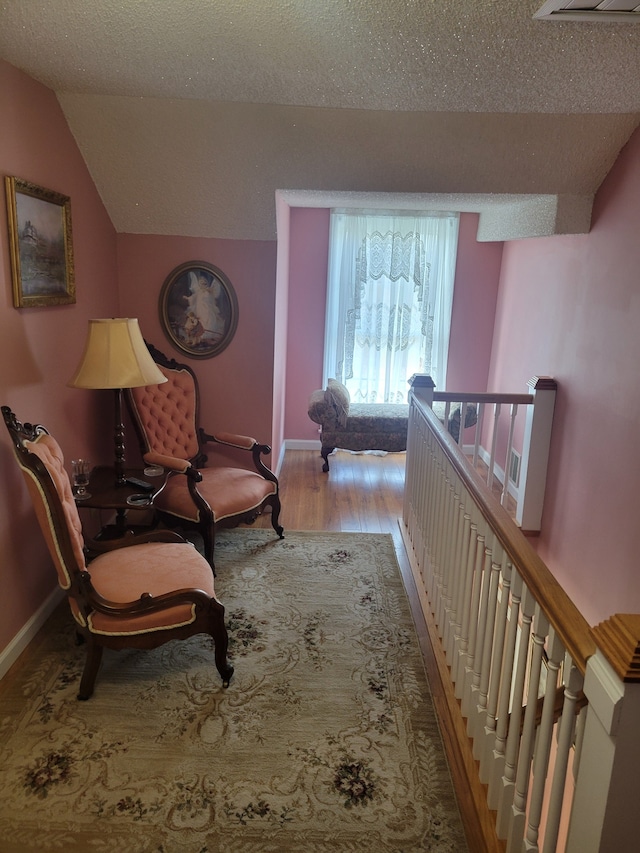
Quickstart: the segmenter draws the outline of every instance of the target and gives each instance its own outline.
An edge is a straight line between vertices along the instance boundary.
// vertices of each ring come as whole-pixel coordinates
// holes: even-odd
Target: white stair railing
[[[431,377],[419,374],[412,377],[412,387],[420,390],[422,398],[430,405],[434,402],[445,403],[444,423],[448,423],[452,404],[459,404],[461,408],[460,424],[465,424],[469,407],[474,406],[478,415],[475,426],[459,430],[458,445],[472,460],[475,468],[480,460],[487,465],[486,482],[491,489],[494,480],[501,484],[501,504],[506,507],[510,495],[514,501],[516,522],[524,532],[531,534],[540,533],[553,417],[557,387],[555,380],[549,377],[534,377],[528,381],[528,393],[506,393],[442,392],[436,390]],[[512,452],[518,444],[520,455],[519,480],[517,484],[510,480]]]
[[[640,732],[630,726],[631,714],[640,710],[640,616],[614,617],[593,632],[500,503],[496,500],[430,408],[432,389],[417,386],[412,391],[402,529],[423,608],[450,681],[450,688],[477,770],[477,783],[495,817],[495,835],[505,843],[507,853],[526,851],[589,853],[635,849],[609,845],[616,836],[611,827],[611,791],[615,789],[628,807],[623,837],[634,838],[626,827],[630,820],[638,834],[640,819],[632,805],[638,778],[625,778],[627,755],[634,756],[633,774],[640,765]],[[596,655],[596,641],[604,653]],[[614,740],[622,734],[625,744]]]

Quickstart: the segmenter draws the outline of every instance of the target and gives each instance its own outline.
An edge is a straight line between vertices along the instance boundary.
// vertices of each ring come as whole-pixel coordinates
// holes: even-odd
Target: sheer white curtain
[[[324,381],[334,376],[346,385],[354,402],[406,402],[409,388],[406,380],[415,372],[429,373],[442,391],[445,387],[459,220],[459,214],[371,213],[360,211],[331,211],[324,365]]]

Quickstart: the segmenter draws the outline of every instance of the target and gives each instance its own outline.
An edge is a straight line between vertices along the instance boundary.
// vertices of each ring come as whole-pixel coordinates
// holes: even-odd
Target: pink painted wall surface
[[[559,384],[542,530],[536,549],[592,625],[617,612],[640,612],[640,576],[638,570],[638,530],[640,463],[638,444],[640,405],[637,374],[640,361],[640,309],[638,224],[640,220],[640,130],[635,132],[597,194],[590,234],[582,236],[563,236],[519,241],[505,245],[489,383],[495,388],[521,389],[534,372],[555,376]]]
[[[77,301],[74,305],[17,309],[13,308],[6,203],[0,205],[0,269],[2,309],[0,313],[0,402],[11,407],[21,420],[44,423],[59,441],[68,461],[75,454],[83,454],[96,463],[107,462],[113,431],[112,398],[102,392],[82,391],[65,387],[82,355],[89,317],[112,316],[117,307],[115,233],[53,92],[8,64],[0,60],[0,114],[3,126],[0,135],[0,166],[3,174],[18,177],[71,197],[71,206]],[[34,532],[37,522],[11,448],[4,424],[0,425],[0,534],[2,589],[0,600],[0,650],[4,648],[55,588],[55,577],[42,537]]]
[[[309,395],[321,386],[322,382],[330,211],[326,209],[314,209],[292,208],[290,216],[289,314],[286,385],[287,389],[285,411],[285,437],[289,439],[318,440],[318,426],[310,420],[307,413]]]
[[[242,241],[166,236],[119,234],[118,239],[118,280],[120,312],[127,316],[137,317],[146,338],[167,355],[190,365],[196,373],[201,393],[201,424],[209,432],[224,431],[250,435],[263,443],[271,444],[273,376],[276,255],[276,242]],[[190,261],[205,261],[220,268],[229,279],[237,295],[239,318],[237,330],[230,344],[218,355],[208,359],[191,359],[171,344],[162,331],[159,315],[159,298],[163,282],[178,265]],[[217,450],[209,459],[223,463],[229,455]],[[132,434],[128,444],[133,448],[135,442]],[[267,464],[273,463],[271,457],[266,457]]]
[[[503,247],[503,242],[476,242],[479,214],[461,214],[452,311],[451,334],[447,372],[447,390],[458,390],[483,392],[489,389],[487,384],[488,380],[492,340]]]

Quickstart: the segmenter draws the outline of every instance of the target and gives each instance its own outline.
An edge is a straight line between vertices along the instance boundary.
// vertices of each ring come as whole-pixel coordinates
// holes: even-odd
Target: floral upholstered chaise
[[[336,448],[353,451],[375,450],[393,452],[406,450],[409,408],[408,404],[351,404],[349,392],[345,386],[335,379],[329,379],[325,390],[320,389],[313,392],[309,401],[308,413],[311,420],[320,425],[321,455],[324,460],[323,472],[329,471],[328,455]],[[457,441],[461,409],[457,406],[451,411],[449,419],[449,431]],[[476,421],[476,410],[469,407],[465,417],[465,426],[473,426]],[[444,415],[444,406],[438,411],[439,404],[435,403],[433,409],[442,419]]]

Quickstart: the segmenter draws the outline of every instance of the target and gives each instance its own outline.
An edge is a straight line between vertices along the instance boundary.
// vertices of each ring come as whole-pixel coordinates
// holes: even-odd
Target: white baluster
[[[432,456],[431,460],[434,467],[433,484],[433,503],[427,511],[427,517],[424,521],[428,531],[427,538],[430,559],[429,564],[429,578],[428,593],[432,611],[435,614],[437,607],[437,591],[441,557],[441,548],[443,532],[442,527],[442,520],[444,509],[444,489],[442,472],[438,464],[438,459],[432,447]]]
[[[488,796],[489,808],[497,810],[500,803],[503,779],[505,769],[507,736],[509,732],[512,690],[515,677],[514,665],[519,626],[520,608],[523,586],[522,580],[518,572],[514,570],[512,574],[511,585],[511,597],[508,616],[508,629],[505,645],[504,659],[501,677],[500,697],[497,712],[497,720],[495,742],[492,760],[491,777],[489,781]]]
[[[460,403],[460,419],[458,441],[459,449],[463,449],[463,440],[466,420],[467,402]]]
[[[476,733],[476,722],[478,718],[478,709],[480,705],[480,690],[482,671],[483,650],[487,628],[490,588],[490,582],[492,563],[492,552],[487,542],[485,544],[482,565],[479,606],[475,648],[469,713],[467,717],[467,732],[472,738]]]
[[[529,589],[524,586],[521,605],[521,617],[517,644],[515,673],[510,701],[510,713],[505,756],[505,765],[497,817],[497,833],[500,838],[507,838],[512,817],[512,808],[515,792],[516,776],[521,743],[521,726],[527,670],[531,640],[533,617],[535,610],[535,600]]]
[[[444,642],[444,638],[447,625],[447,618],[450,601],[450,590],[453,553],[455,547],[456,515],[457,497],[455,493],[455,484],[450,478],[450,474],[448,470],[447,477],[446,511],[445,526],[445,545],[442,556],[440,582],[441,580],[438,614],[439,625],[441,626],[439,633]]]
[[[444,470],[441,482],[441,505],[440,509],[441,521],[441,530],[438,537],[439,541],[438,558],[435,574],[434,598],[433,603],[435,619],[439,637],[443,636],[444,605],[443,600],[446,581],[445,577],[448,561],[450,534],[449,527],[450,521],[451,493],[451,486],[447,479]]]
[[[484,419],[485,407],[485,403],[480,403],[478,407],[477,424],[476,422],[473,455],[473,467],[477,468],[479,457],[480,444]]]
[[[449,664],[453,665],[455,658],[455,646],[456,638],[459,634],[459,622],[460,604],[459,599],[465,546],[468,547],[468,516],[464,511],[464,505],[456,494],[455,517],[455,540],[452,557],[451,572],[449,590],[449,608],[447,620],[448,628],[448,633],[445,639],[445,650]]]
[[[445,654],[449,663],[451,627],[451,609],[452,593],[455,575],[455,569],[456,551],[458,547],[459,499],[457,492],[457,485],[450,469],[449,474],[451,487],[450,491],[448,525],[448,535],[446,559],[443,575],[442,618],[443,629],[442,636],[442,643]]]
[[[478,693],[478,702],[476,714],[476,725],[474,729],[474,735],[473,754],[476,759],[480,759],[483,751],[483,732],[486,719],[489,683],[491,672],[491,664],[499,582],[501,569],[501,550],[500,553],[492,558],[487,601],[487,608],[486,623],[483,640],[480,683]],[[494,552],[499,549],[498,543],[494,543]]]
[[[554,725],[554,713],[559,671],[564,657],[564,648],[555,631],[551,627],[547,642],[547,673],[541,721],[537,732],[533,765],[533,782],[531,791],[526,832],[523,850],[529,853],[538,853],[539,849],[538,841],[549,762],[550,751]]]
[[[511,454],[512,450],[515,419],[517,415],[518,408],[518,404],[511,404],[511,411],[506,454],[506,458],[504,470],[504,478],[503,489],[501,495],[501,505],[506,506],[508,496],[509,478]]]
[[[548,620],[537,604],[534,619],[533,646],[526,709],[518,762],[512,812],[507,843],[507,853],[519,853],[524,837],[527,798],[529,786],[531,759],[533,755],[538,694],[545,641],[549,628]]]
[[[452,675],[455,686],[455,694],[458,699],[462,698],[464,691],[464,682],[469,644],[470,608],[473,584],[473,571],[476,557],[477,527],[470,514],[465,514],[465,545],[460,582],[460,593],[458,599],[458,611],[459,617],[456,641],[456,656],[452,668]]]
[[[581,694],[584,677],[568,658],[565,667],[565,688],[563,708],[559,726],[556,758],[548,813],[545,827],[543,853],[555,853],[557,846],[564,796],[567,785],[567,771],[576,722],[576,704]]]
[[[481,781],[488,782],[491,777],[491,767],[495,741],[496,719],[499,693],[503,668],[504,642],[507,624],[512,568],[511,564],[504,555],[501,561],[500,578],[500,584],[497,591],[498,605],[496,614],[490,670],[490,684],[487,699],[487,709],[483,737],[484,741],[483,752],[480,762],[479,773]]]
[[[498,437],[498,426],[501,409],[501,403],[494,403],[494,416],[492,428],[491,451],[490,456],[489,469],[487,475],[487,486],[492,489],[495,465],[497,441]]]
[[[473,705],[472,698],[479,683],[479,665],[476,682],[474,668],[474,660],[479,660],[478,647],[478,625],[480,617],[480,602],[482,586],[483,568],[486,553],[485,538],[482,534],[477,534],[473,573],[469,622],[469,636],[468,651],[465,666],[465,686],[461,706],[462,714],[465,719],[469,718]]]

